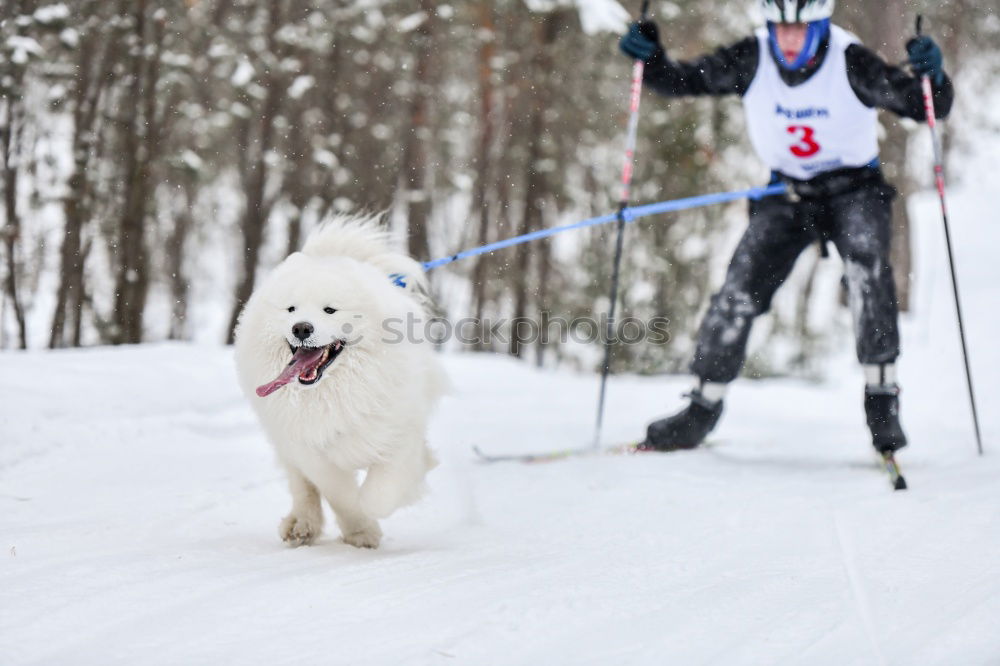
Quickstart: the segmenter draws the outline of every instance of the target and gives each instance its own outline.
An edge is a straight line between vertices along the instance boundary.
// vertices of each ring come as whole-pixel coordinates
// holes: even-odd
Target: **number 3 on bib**
[[[788,133],[797,135],[799,143],[790,146],[791,153],[797,157],[802,158],[806,158],[814,155],[820,151],[821,147],[814,139],[814,128],[802,125],[794,125],[787,128]]]

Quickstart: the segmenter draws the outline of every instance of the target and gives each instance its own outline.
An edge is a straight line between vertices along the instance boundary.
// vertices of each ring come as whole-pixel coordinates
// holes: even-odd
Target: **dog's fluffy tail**
[[[392,236],[381,223],[381,215],[337,215],[310,235],[302,250],[304,254],[317,257],[344,256],[373,265],[384,272],[396,285],[415,293],[425,293],[427,289],[426,275],[421,264],[403,253],[395,250]]]

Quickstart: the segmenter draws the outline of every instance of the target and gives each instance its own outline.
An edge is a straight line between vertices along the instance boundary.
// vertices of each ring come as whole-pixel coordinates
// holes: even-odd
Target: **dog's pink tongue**
[[[255,393],[260,397],[265,397],[294,380],[303,372],[317,363],[323,355],[324,349],[300,349],[293,355],[293,360],[280,374],[276,379],[257,388]]]

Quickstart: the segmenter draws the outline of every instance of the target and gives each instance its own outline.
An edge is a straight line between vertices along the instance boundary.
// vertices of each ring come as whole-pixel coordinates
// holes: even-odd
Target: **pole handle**
[[[923,24],[923,18],[922,14],[917,14],[916,19],[916,35],[921,37],[923,30],[922,31]]]
[[[644,0],[641,6],[640,20],[647,18],[649,4],[649,0]]]

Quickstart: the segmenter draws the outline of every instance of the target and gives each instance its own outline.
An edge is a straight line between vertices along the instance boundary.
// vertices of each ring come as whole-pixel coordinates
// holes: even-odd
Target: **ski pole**
[[[942,156],[937,130],[932,88],[929,74],[921,77],[922,89],[927,122],[930,131],[933,149],[935,182],[939,196],[956,311],[974,428],[979,456],[984,454],[974,391],[969,355],[960,299],[959,290],[946,203]],[[916,17],[916,33],[919,37],[922,33],[922,15]]]
[[[607,379],[609,374],[613,342],[616,305],[618,293],[621,258],[623,250],[625,222],[625,211],[628,207],[633,169],[644,68],[644,60],[636,59],[633,65],[632,79],[630,95],[630,112],[626,138],[626,147],[622,171],[621,196],[617,219],[616,238],[611,284],[608,316],[606,326],[604,351],[594,437],[593,449],[599,449],[603,418]],[[644,0],[641,7],[640,20],[645,19],[648,11],[649,0]]]

